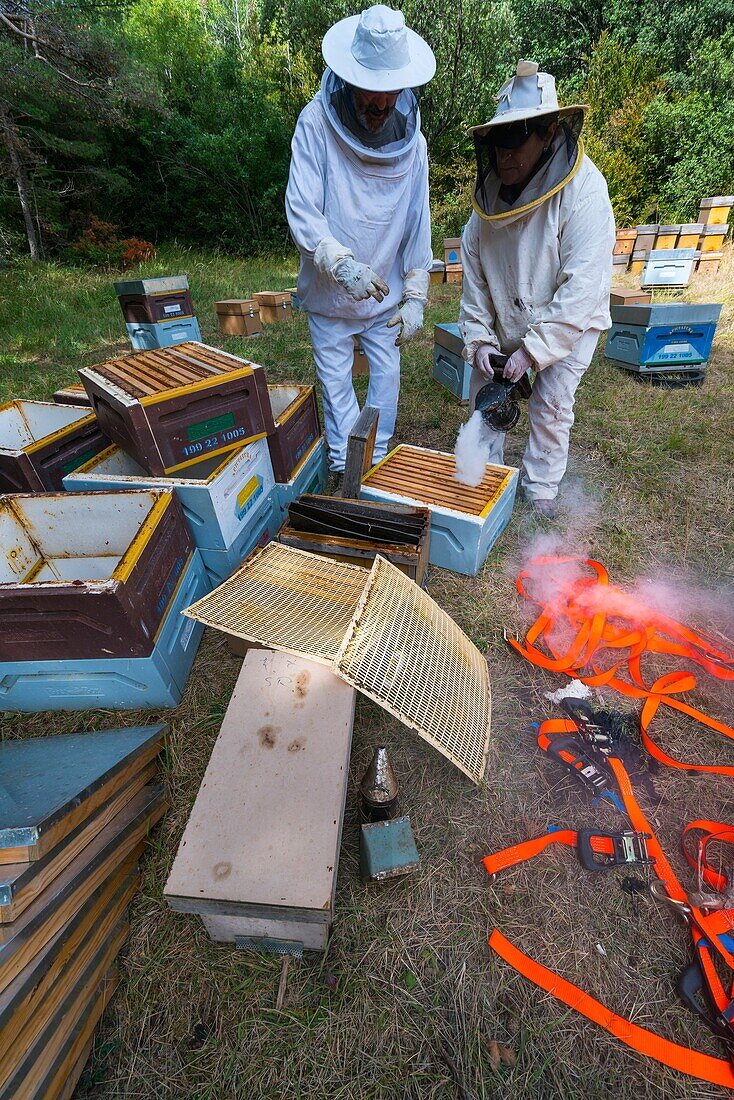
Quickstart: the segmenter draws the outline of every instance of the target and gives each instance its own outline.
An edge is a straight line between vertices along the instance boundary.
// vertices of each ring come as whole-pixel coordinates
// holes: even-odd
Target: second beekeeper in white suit
[[[300,114],[292,142],[292,157],[286,199],[288,223],[301,258],[297,294],[308,317],[317,371],[322,387],[325,424],[331,472],[344,471],[348,434],[360,413],[351,375],[354,352],[353,337],[357,336],[368,359],[370,373],[367,403],[380,411],[374,458],[384,457],[395,426],[399,391],[400,347],[422,326],[432,260],[426,142],[420,131],[420,116],[413,88],[428,82],[435,72],[435,57],[424,40],[406,27],[402,14],[380,4],[334,25],[323,38],[322,51],[327,67],[318,93]]]
[[[529,370],[536,372],[529,404],[530,437],[523,458],[522,488],[536,511],[552,519],[559,485],[566,470],[576,388],[591,361],[600,333],[610,325],[609,304],[615,224],[605,179],[585,153],[580,138],[585,109],[581,104],[559,109],[554,78],[532,62],[520,61],[515,74],[499,91],[497,112],[489,122],[472,128],[478,171],[472,214],[462,237],[463,293],[459,317],[467,361],[473,365],[471,400],[492,375],[489,357],[495,351],[511,356],[503,371],[507,379],[518,380]],[[504,435],[494,432],[489,460],[502,463]]]

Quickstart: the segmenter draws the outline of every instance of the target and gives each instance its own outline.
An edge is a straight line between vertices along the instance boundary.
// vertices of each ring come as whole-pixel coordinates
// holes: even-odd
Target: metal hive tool
[[[370,571],[272,542],[224,583],[185,612],[194,619],[237,636],[321,662],[416,731],[473,781],[479,783],[484,773],[489,745],[491,697],[488,668],[484,657],[450,617],[431,598],[397,568],[378,555]]]

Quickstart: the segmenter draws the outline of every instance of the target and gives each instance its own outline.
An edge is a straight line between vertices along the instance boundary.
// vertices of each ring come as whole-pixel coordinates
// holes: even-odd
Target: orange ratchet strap
[[[667,706],[734,740],[734,729],[677,697],[696,688],[697,679],[693,672],[674,670],[646,684],[640,664],[645,653],[658,654],[690,661],[718,680],[734,681],[734,653],[723,650],[718,642],[690,629],[609,584],[607,569],[597,561],[573,557],[545,556],[535,558],[516,580],[517,591],[540,606],[541,612],[527,632],[524,644],[508,637],[509,645],[536,666],[573,677],[592,687],[609,686],[627,697],[644,701],[640,720],[643,745],[655,759],[673,768],[734,776],[734,767],[703,765],[681,762],[665,753],[651,738],[649,729],[660,707]],[[526,582],[535,582],[543,591],[542,598],[532,595]],[[588,567],[595,576],[578,572]],[[569,640],[561,647],[559,636]]]
[[[630,1047],[664,1064],[705,1081],[734,1088],[734,1068],[729,1060],[715,1058],[676,1044],[619,1016],[579,988],[527,956],[495,929],[489,940],[490,947],[521,974],[578,1012],[597,1023]],[[689,923],[697,961],[704,975],[707,989],[721,1019],[731,1024],[734,1017],[734,1001],[722,984],[716,963],[734,972],[734,960],[725,935],[734,925],[734,911],[727,909],[711,912],[694,905],[681,885],[635,797],[626,769],[620,760],[610,754],[607,761],[616,781],[629,821],[638,835],[645,837],[645,851],[670,902]],[[734,843],[734,829],[717,822],[693,821],[684,830],[682,845],[687,861],[697,869],[708,885],[717,890],[728,887],[727,880],[706,860],[706,848],[710,842]],[[576,846],[580,834],[572,830],[559,830],[485,857],[483,862],[489,876],[536,856],[555,843],[572,848]],[[538,734],[539,746],[547,750],[554,737],[562,737],[577,728],[567,719],[542,722]],[[691,854],[687,841],[692,832],[703,833],[696,857]],[[603,835],[591,840],[596,851],[613,855]]]

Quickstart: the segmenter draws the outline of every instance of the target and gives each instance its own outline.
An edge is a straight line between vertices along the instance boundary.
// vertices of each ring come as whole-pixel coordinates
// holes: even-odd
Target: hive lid
[[[635,228],[638,235],[643,234],[648,234],[657,232],[660,226],[656,223],[657,224],[651,224],[639,225]]]
[[[704,229],[704,223],[685,223],[687,224],[682,224],[680,228],[681,234],[689,235],[695,233],[701,234]]]
[[[681,248],[683,249],[652,250],[649,254],[648,259],[652,261],[663,261],[667,262],[694,259],[696,251],[694,248]]]
[[[721,224],[715,224],[705,225],[702,231],[703,235],[726,236],[728,231],[728,226],[725,222]]]
[[[123,356],[79,371],[81,377],[96,376],[111,382],[131,397],[140,398],[184,387],[235,371],[251,372],[259,367],[249,361],[196,341],[189,341],[167,348]]]
[[[734,196],[715,196],[703,198],[700,203],[700,209],[707,209],[715,207],[731,206],[734,205]]]
[[[186,274],[174,276],[148,278],[116,282],[114,285],[115,291],[118,296],[141,294],[145,295],[164,294],[187,290],[189,286]]]
[[[365,569],[271,542],[223,584],[184,612],[193,619],[245,639],[327,664],[339,676],[408,725],[477,784],[484,774],[489,746],[490,714],[490,685],[487,661],[454,621],[421,588],[379,555],[368,574]]]
[[[675,233],[679,233],[681,228],[679,224],[675,225],[660,225],[658,228],[658,233],[662,235],[665,234],[669,235]]]

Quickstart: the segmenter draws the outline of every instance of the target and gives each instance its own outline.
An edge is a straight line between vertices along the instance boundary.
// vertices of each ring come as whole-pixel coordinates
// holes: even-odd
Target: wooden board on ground
[[[40,859],[120,789],[161,751],[167,724],[159,723],[154,725],[3,742],[0,746],[0,865]]]
[[[139,878],[135,863],[131,860],[99,887],[71,920],[21,972],[0,995],[0,1052],[9,1052],[32,1020],[45,1011],[46,1004],[55,997],[62,977],[89,943],[95,952],[96,943],[121,917],[139,886]]]
[[[332,917],[356,692],[321,665],[285,653],[253,650],[247,655],[163,894],[177,911],[242,918],[239,935],[249,936],[248,918],[328,925]]]
[[[61,872],[121,810],[141,789],[155,779],[157,768],[156,762],[152,761],[135,773],[130,781],[109,799],[93,814],[81,823],[42,858],[33,862],[13,864],[0,866],[0,924],[10,923],[18,917]]]
[[[0,992],[8,987],[21,971],[74,915],[97,888],[117,869],[140,851],[151,827],[164,813],[166,806],[161,787],[145,787],[27,909],[13,924],[0,926]]]

